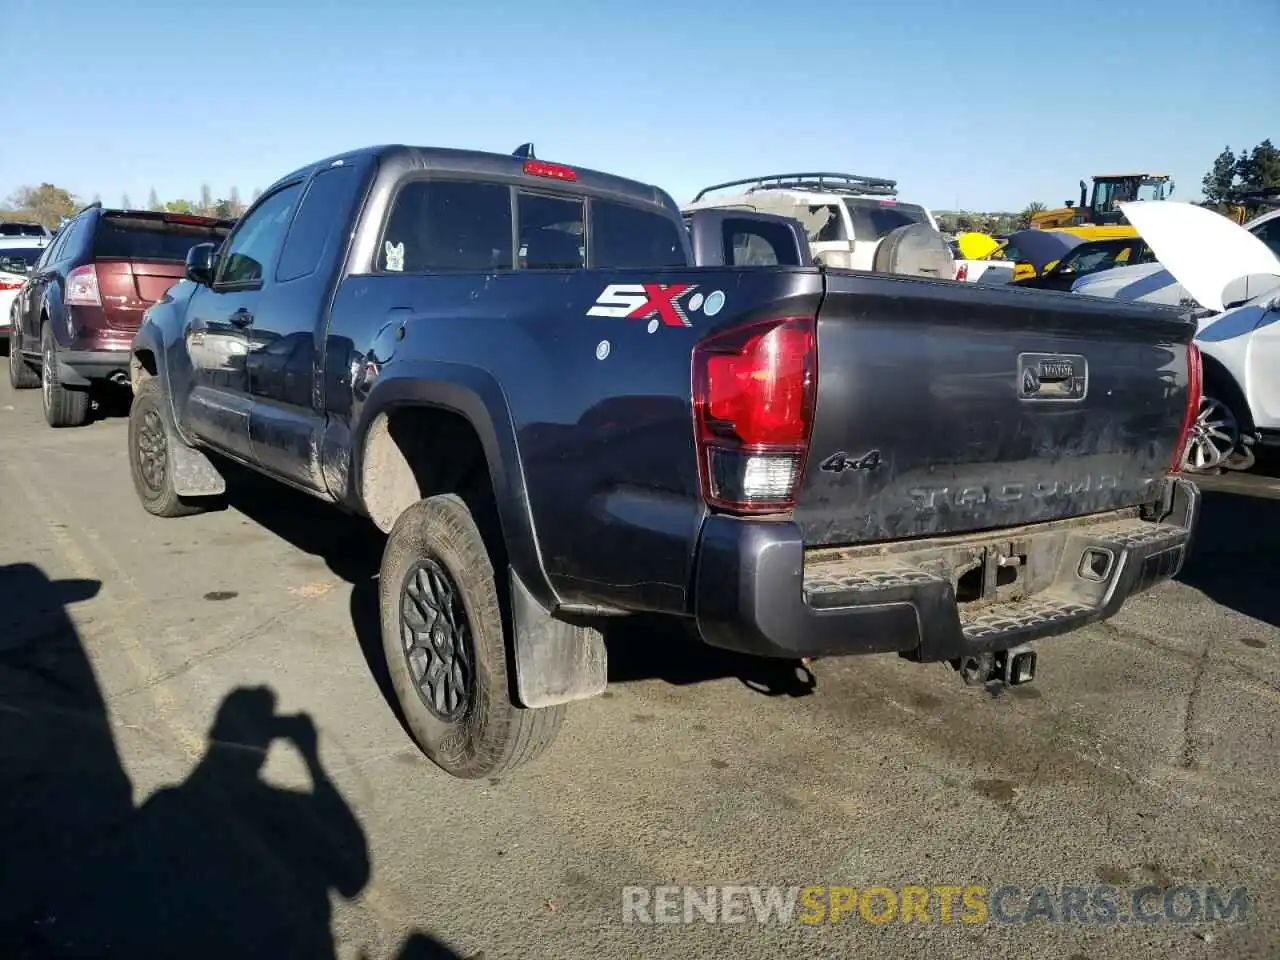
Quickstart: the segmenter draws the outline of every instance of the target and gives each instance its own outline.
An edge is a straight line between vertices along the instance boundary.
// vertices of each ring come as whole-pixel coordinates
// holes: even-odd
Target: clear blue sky
[[[762,173],[826,169],[894,177],[907,198],[941,208],[1018,209],[1031,199],[1055,205],[1075,195],[1078,178],[1119,168],[1157,168],[1175,176],[1179,199],[1199,196],[1199,180],[1221,148],[1280,139],[1280,0],[1093,0],[977,3],[726,0],[568,0],[266,3],[132,3],[127,0],[0,0],[0,67],[6,79],[6,130],[0,137],[0,198],[22,185],[49,181],[114,205],[125,191],[139,205],[153,186],[163,198],[195,197],[204,182],[220,197],[236,184],[244,197],[300,164],[357,146],[398,141],[508,151],[532,139],[540,156],[657,182],[683,203],[705,183]]]

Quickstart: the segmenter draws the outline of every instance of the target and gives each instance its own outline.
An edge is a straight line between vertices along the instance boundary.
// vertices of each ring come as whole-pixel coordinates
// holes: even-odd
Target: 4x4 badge
[[[848,470],[870,470],[878,468],[882,461],[881,453],[878,449],[874,449],[859,457],[850,457],[846,452],[838,452],[831,455],[821,463],[820,467],[824,472],[842,473]]]

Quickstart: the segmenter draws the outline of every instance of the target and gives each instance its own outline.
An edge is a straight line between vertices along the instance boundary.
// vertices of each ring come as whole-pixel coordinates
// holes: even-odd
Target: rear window
[[[585,264],[585,207],[582,199],[531,194],[522,192],[518,194],[519,250],[519,266],[526,269],[581,269]]]
[[[44,252],[44,248],[17,248],[1,247],[0,252],[0,271],[22,274],[29,273]]]
[[[852,221],[856,241],[878,241],[897,228],[916,223],[928,223],[928,217],[924,208],[918,205],[866,199],[845,199]]]
[[[677,221],[666,213],[604,200],[593,200],[591,218],[592,266],[601,269],[617,269],[638,268],[657,269],[688,266],[689,261]]]
[[[15,222],[2,222],[0,226],[0,236],[13,237],[33,236],[38,237],[48,236],[48,230],[39,224]]]
[[[167,222],[156,218],[104,215],[99,222],[94,244],[94,258],[112,258],[184,262],[191,247],[204,242],[220,243],[230,231],[231,227]]]
[[[440,271],[491,271],[512,269],[513,256],[511,206],[511,193],[506,185],[466,181],[418,181],[406,182],[397,195],[377,254],[377,268],[382,271],[421,273]]]
[[[585,265],[586,243],[591,243],[593,267],[652,269],[688,266],[688,257],[678,221],[664,213],[610,201],[592,200],[589,229],[584,198],[519,190],[515,192],[519,233],[514,249],[512,241],[512,191],[507,185],[472,181],[424,180],[406,183],[396,197],[377,254],[378,271],[421,273],[444,271],[488,272],[514,269],[580,269]]]

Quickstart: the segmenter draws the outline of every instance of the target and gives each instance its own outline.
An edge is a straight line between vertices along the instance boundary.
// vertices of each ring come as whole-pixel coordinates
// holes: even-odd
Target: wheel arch
[[[397,365],[396,375],[377,381],[361,408],[358,428],[353,432],[351,485],[359,507],[386,533],[409,504],[431,493],[450,492],[434,484],[429,491],[421,468],[426,462],[417,443],[446,442],[455,461],[475,454],[481,458],[496,510],[497,530],[509,564],[537,600],[548,609],[555,609],[560,602],[545,573],[527,495],[514,425],[504,393],[490,374],[470,366],[428,362]],[[445,488],[467,482],[461,463],[446,464],[447,454],[438,473]],[[419,417],[432,423],[423,429],[397,430],[396,423]]]
[[[1236,377],[1222,360],[1201,348],[1203,371],[1203,393],[1227,404],[1236,417],[1242,434],[1251,434],[1256,431],[1245,391]]]

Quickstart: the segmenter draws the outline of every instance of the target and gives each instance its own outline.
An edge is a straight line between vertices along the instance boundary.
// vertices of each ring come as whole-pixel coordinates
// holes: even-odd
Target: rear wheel
[[[48,425],[55,428],[81,426],[88,421],[90,409],[90,396],[87,389],[72,389],[61,384],[57,367],[57,347],[51,330],[46,323],[42,332],[42,355],[41,376],[42,398],[45,418]]]
[[[39,374],[26,359],[22,351],[20,342],[16,329],[11,335],[9,346],[8,366],[9,382],[12,388],[17,390],[26,389],[32,389],[41,385],[41,378]]]
[[[447,773],[466,779],[500,775],[535,758],[554,741],[566,713],[563,705],[539,709],[523,709],[512,700],[505,627],[492,563],[472,513],[460,497],[448,494],[422,500],[409,507],[395,523],[386,546],[380,572],[380,610],[384,653],[396,696],[409,729],[426,755]]]

